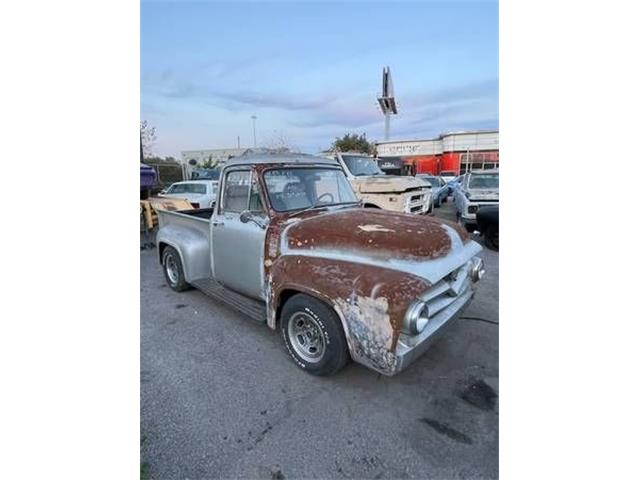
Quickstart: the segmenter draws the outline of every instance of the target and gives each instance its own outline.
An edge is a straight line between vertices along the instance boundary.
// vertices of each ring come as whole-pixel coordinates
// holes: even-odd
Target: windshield
[[[342,157],[349,171],[355,176],[378,175],[385,175],[382,171],[375,160],[367,156],[343,155]]]
[[[469,183],[469,188],[482,189],[494,189],[499,187],[499,182],[497,174],[475,174],[470,176]]]
[[[438,178],[429,176],[418,176],[419,179],[429,182],[432,186],[433,187],[438,187],[440,186],[440,182]]]
[[[315,206],[356,203],[358,201],[342,170],[334,168],[280,168],[266,171],[264,175],[268,196],[274,210],[281,212],[303,209]]]

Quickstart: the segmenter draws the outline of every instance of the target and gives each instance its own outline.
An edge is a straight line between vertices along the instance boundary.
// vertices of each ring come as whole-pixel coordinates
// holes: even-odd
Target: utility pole
[[[389,140],[390,128],[390,112],[385,110],[384,115],[384,121],[385,119],[384,128],[384,139],[385,141]]]
[[[239,150],[240,146],[240,136],[237,136],[237,147]]]
[[[393,85],[389,67],[384,67],[383,72],[382,93],[377,99],[381,110],[384,115],[384,137],[385,141],[389,139],[390,131],[390,118],[391,114],[397,114],[397,107],[395,99]]]
[[[257,146],[256,137],[256,119],[257,119],[256,115],[252,115],[251,117],[253,122],[253,130],[254,148],[258,147]]]

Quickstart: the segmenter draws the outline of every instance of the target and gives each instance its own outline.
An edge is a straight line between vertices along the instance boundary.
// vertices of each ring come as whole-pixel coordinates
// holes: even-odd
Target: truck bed
[[[204,231],[208,232],[208,227],[209,221],[213,213],[213,208],[206,208],[202,209],[196,209],[175,211],[163,210],[158,210],[158,219],[160,228],[169,225],[191,227],[201,231],[204,226]]]

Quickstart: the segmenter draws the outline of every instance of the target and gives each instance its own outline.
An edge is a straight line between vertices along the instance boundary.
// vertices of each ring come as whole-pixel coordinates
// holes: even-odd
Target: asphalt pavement
[[[483,250],[487,273],[478,286],[477,295],[463,316],[425,355],[396,377],[385,377],[353,362],[335,377],[319,378],[304,373],[288,357],[279,334],[194,290],[177,294],[166,285],[155,249],[141,251],[141,460],[152,479],[258,478],[262,479],[331,478],[498,478],[498,253]],[[451,199],[436,211],[436,216],[454,219]]]

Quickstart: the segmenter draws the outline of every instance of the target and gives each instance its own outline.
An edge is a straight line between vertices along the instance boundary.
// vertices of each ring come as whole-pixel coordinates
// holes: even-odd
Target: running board
[[[225,287],[219,283],[212,279],[201,279],[191,282],[191,284],[208,296],[227,304],[233,308],[246,315],[258,322],[262,323],[266,323],[266,307],[265,303],[245,296]]]

